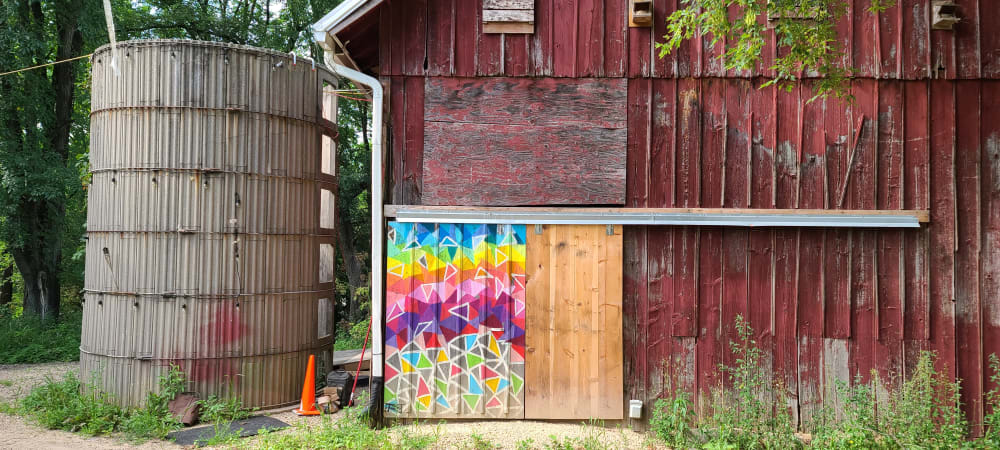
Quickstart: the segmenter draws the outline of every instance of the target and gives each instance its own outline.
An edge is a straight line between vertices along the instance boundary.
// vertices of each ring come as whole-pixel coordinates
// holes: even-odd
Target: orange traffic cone
[[[310,354],[301,397],[300,408],[293,411],[298,415],[304,416],[319,415],[322,413],[315,407],[315,356]]]

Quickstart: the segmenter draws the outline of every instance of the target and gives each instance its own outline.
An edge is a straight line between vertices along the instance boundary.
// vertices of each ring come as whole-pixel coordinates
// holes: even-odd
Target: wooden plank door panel
[[[622,227],[616,226],[611,236],[604,225],[553,225],[543,227],[539,235],[529,226],[526,238],[526,301],[525,417],[529,419],[623,419],[622,298]]]

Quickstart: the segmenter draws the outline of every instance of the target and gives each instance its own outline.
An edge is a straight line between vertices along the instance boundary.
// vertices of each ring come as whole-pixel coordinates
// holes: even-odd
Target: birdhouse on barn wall
[[[932,2],[932,29],[939,30],[953,30],[955,24],[961,20],[957,15],[957,6],[953,1],[936,0]]]
[[[630,27],[651,27],[653,22],[653,0],[629,0],[629,23]]]
[[[534,0],[483,0],[483,33],[534,34]]]

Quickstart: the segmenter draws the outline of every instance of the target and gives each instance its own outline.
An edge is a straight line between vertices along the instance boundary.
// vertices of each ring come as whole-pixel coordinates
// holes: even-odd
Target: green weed
[[[67,308],[57,322],[46,322],[29,315],[14,316],[7,308],[0,308],[0,342],[18,344],[0,346],[0,364],[21,364],[60,361],[75,361],[79,360],[82,316],[82,312]]]
[[[650,428],[654,435],[669,446],[675,448],[684,448],[694,443],[694,436],[692,430],[696,420],[690,393],[678,389],[672,391],[668,397],[658,399],[654,404],[650,421]]]
[[[731,392],[717,391],[710,421],[700,429],[707,436],[706,446],[712,448],[733,448],[750,449],[773,448],[798,448],[802,443],[795,437],[790,415],[785,406],[784,389],[771,383],[765,376],[762,363],[763,353],[753,338],[753,330],[741,316],[737,316],[735,323],[739,341],[730,342],[730,347],[735,359],[735,366],[719,366],[734,387]]]
[[[200,439],[195,441],[195,446],[234,446],[241,439],[242,429],[231,429],[229,422],[220,422],[214,424],[214,434],[211,438],[205,439]]]
[[[109,434],[117,429],[127,416],[124,410],[113,403],[108,395],[96,389],[90,389],[90,393],[86,394],[81,393],[81,384],[74,373],[67,373],[62,380],[47,379],[45,383],[35,388],[22,400],[15,411],[30,418],[45,428],[77,432],[87,435],[96,435]]]
[[[270,449],[331,448],[355,450],[353,449],[383,449],[387,450],[417,448],[425,448],[437,441],[437,433],[429,434],[412,434],[413,428],[404,426],[381,430],[374,430],[369,427],[359,408],[349,408],[344,410],[344,418],[336,418],[324,415],[315,422],[301,422],[293,429],[278,433],[268,433],[263,435],[260,440],[253,444],[253,448]]]
[[[990,380],[995,387],[987,393],[986,398],[987,413],[984,418],[984,434],[982,441],[985,447],[990,448],[1000,448],[1000,358],[995,354],[989,355],[989,364],[991,371]]]
[[[526,438],[516,442],[516,446],[517,450],[528,450],[534,448],[535,443],[534,439],[530,438]]]
[[[2,379],[4,380],[0,380],[0,386],[11,387],[13,386],[14,382],[11,380],[10,380]]]
[[[477,433],[472,433],[469,438],[470,440],[464,448],[471,450],[493,450],[499,448],[497,444]]]
[[[235,396],[227,398],[220,398],[214,395],[200,401],[201,407],[201,414],[200,418],[202,422],[214,423],[219,422],[230,422],[249,418],[256,410],[244,407],[240,398]]]

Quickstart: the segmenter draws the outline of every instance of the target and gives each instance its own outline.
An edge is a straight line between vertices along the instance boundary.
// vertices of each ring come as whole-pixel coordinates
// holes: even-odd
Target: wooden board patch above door
[[[516,78],[462,78],[428,77],[425,83],[422,183],[421,203],[425,205],[502,206],[547,205],[623,205],[625,201],[627,120],[626,102],[627,86],[624,79]]]
[[[623,381],[622,304],[623,279],[622,248],[622,226],[614,226],[612,235],[607,233],[608,227],[601,225],[546,225],[538,235],[534,226],[528,226],[526,238],[526,303],[525,418],[530,419],[623,419],[624,402]]]

